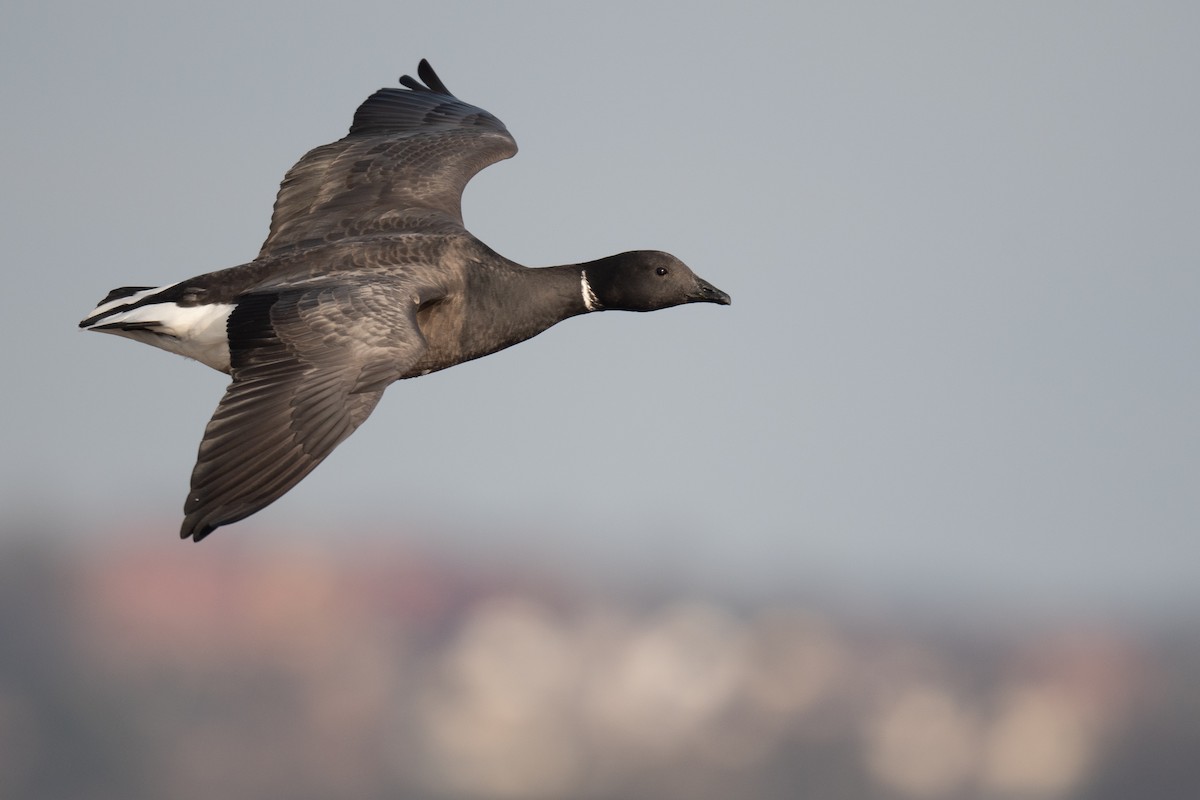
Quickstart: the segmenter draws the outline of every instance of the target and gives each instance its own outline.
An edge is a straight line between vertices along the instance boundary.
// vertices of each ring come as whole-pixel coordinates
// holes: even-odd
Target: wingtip
[[[430,89],[438,93],[448,95],[452,94],[431,66],[427,59],[422,58],[418,65],[418,75]]]
[[[180,536],[181,540],[186,540],[190,539],[195,542],[199,542],[215,530],[217,526],[205,524],[200,524],[190,518],[185,518],[180,531]]]
[[[411,90],[419,92],[423,91],[453,96],[426,58],[422,58],[418,64],[417,73],[418,79],[407,74],[401,75],[399,79],[401,85]]]

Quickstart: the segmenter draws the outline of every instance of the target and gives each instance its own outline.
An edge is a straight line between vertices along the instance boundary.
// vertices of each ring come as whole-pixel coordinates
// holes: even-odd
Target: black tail
[[[99,306],[115,300],[130,296],[138,292],[149,290],[156,287],[146,286],[128,286],[116,288],[110,291],[96,306]]]
[[[107,305],[125,298],[133,296],[140,292],[144,292],[156,288],[145,286],[126,286],[111,290],[96,306],[92,313],[78,324],[80,328],[92,328],[97,321],[119,310],[125,310],[118,306],[100,311]],[[96,326],[96,329],[103,329],[103,326]]]

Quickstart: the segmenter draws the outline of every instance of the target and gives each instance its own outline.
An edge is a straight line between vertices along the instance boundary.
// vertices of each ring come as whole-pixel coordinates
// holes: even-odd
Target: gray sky
[[[225,385],[225,376],[144,345],[75,331],[76,322],[113,286],[163,284],[249,260],[263,240],[279,178],[307,149],[343,136],[357,103],[428,57],[454,93],[504,119],[522,152],[478,176],[464,198],[467,226],[497,250],[529,266],[570,262],[635,248],[668,249],[735,298],[733,307],[693,306],[647,315],[609,313],[571,321],[510,351],[390,389],[371,420],[283,501],[199,545],[214,548],[241,536],[352,540],[361,533],[435,542],[487,557],[592,564],[747,590],[912,593],[940,603],[995,602],[1038,609],[1200,609],[1200,369],[1200,137],[1198,7],[1188,3],[654,5],[320,3],[15,3],[0,26],[0,90],[4,97],[2,230],[7,252],[1,493],[7,536],[38,519],[80,545],[124,533],[173,539],[200,433]]]

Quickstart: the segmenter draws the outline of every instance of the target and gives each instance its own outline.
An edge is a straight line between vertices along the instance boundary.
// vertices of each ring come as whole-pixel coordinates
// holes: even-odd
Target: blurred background
[[[17,0],[1,14],[0,234],[7,246],[0,465],[0,797],[859,798],[1192,798],[1200,796],[1200,370],[1198,10],[1190,4],[601,4],[34,3]],[[265,235],[278,180],[307,149],[343,136],[357,103],[428,57],[453,92],[504,119],[522,153],[481,173],[463,198],[468,227],[499,252],[530,266],[572,262],[639,247],[669,250],[734,297],[734,306],[588,316],[492,357],[392,387],[364,428],[282,501],[196,545],[175,540],[196,445],[226,378],[201,366],[126,340],[78,333],[74,326],[111,287],[168,283],[251,259]]]

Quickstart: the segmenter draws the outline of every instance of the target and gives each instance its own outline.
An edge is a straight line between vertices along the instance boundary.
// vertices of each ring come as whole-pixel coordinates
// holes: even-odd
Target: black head
[[[657,251],[632,251],[613,256],[585,265],[585,276],[599,306],[608,310],[651,311],[694,302],[709,302],[728,305],[732,302],[729,295],[695,275],[682,261],[666,253]]]

